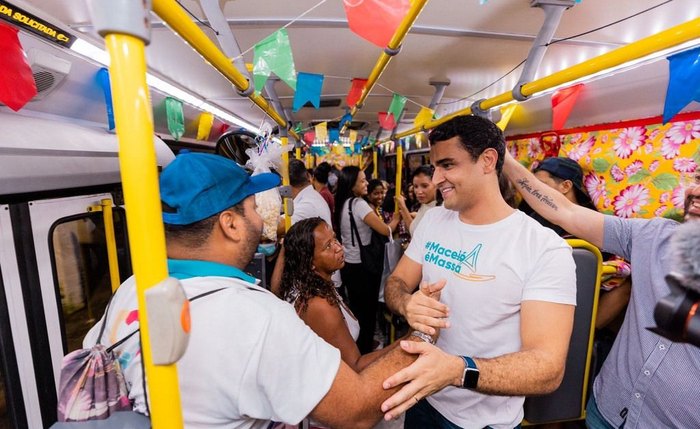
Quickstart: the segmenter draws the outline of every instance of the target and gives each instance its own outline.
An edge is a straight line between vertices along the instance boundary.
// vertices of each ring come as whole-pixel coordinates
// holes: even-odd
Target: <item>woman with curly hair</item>
[[[285,259],[280,291],[282,298],[293,304],[301,319],[324,340],[340,350],[343,361],[358,372],[396,345],[398,341],[391,346],[362,356],[355,342],[359,334],[360,328],[358,321],[337,293],[331,278],[333,272],[344,266],[344,251],[330,226],[320,218],[310,218],[298,222],[289,229],[284,240]]]

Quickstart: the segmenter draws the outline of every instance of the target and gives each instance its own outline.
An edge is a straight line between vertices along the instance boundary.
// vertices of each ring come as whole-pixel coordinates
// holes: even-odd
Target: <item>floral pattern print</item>
[[[584,172],[584,185],[594,203],[601,212],[624,217],[649,217],[660,216],[681,219],[684,200],[684,180],[700,163],[700,119],[683,121],[604,130],[572,133],[559,135],[560,147],[559,156],[566,156],[579,162]],[[508,146],[522,164],[528,166],[543,159],[544,155],[537,137],[523,139],[509,139]]]

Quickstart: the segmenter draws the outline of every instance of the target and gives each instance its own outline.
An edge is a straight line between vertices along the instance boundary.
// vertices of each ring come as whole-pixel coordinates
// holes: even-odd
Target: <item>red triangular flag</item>
[[[382,48],[387,47],[391,39],[410,9],[410,0],[366,0],[362,1],[350,0],[343,0],[349,27],[352,31],[361,37]]]
[[[379,112],[378,117],[379,123],[381,128],[385,130],[393,130],[396,126],[396,122],[393,115],[389,113],[385,112]]]
[[[363,89],[367,82],[367,79],[353,78],[352,81],[351,87],[348,93],[347,98],[347,105],[351,108],[355,106],[361,95]]]
[[[555,130],[563,129],[566,121],[577,99],[580,92],[585,85],[581,83],[570,87],[558,90],[553,94],[551,99],[552,107],[552,129]]]
[[[316,134],[314,130],[310,130],[312,131],[308,131],[303,134],[303,139],[307,146],[311,146],[315,140]]]
[[[18,111],[37,94],[37,90],[32,71],[26,59],[24,52],[17,35],[18,29],[4,24],[0,24],[0,57],[0,102],[5,104],[14,111]]]

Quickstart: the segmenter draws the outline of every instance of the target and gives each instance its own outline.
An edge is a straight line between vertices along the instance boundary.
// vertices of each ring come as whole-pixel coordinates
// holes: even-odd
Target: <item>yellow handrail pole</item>
[[[414,0],[407,14],[404,18],[387,46],[387,50],[391,51],[395,51],[399,49],[408,32],[423,9],[428,0]],[[386,68],[393,55],[388,55],[385,50],[380,56],[371,72],[360,96],[357,102],[350,111],[350,115],[354,116],[366,99],[381,75]]]
[[[403,147],[400,140],[396,140],[397,147],[396,152],[396,169],[395,194],[399,199],[402,195],[402,189],[401,182],[402,184],[403,162]],[[395,202],[395,213],[399,213],[399,206]]]
[[[639,40],[573,66],[521,86],[522,95],[528,96],[625,63],[665,49],[670,48],[695,39],[700,38],[700,17]],[[421,128],[416,127],[397,134],[393,138],[402,138],[424,130],[433,128],[457,116],[470,114],[472,109],[468,107],[437,120],[427,123]],[[480,102],[479,108],[486,110],[496,107],[514,100],[510,91]]]
[[[289,152],[285,150],[282,154],[282,160],[283,164],[282,171],[282,186],[290,186],[289,173]],[[289,198],[284,198],[283,201],[284,216],[285,222],[285,231],[288,231],[291,226],[291,217],[289,213],[289,208],[288,206]],[[284,147],[288,144],[288,138],[289,137],[285,136],[280,137],[281,141],[281,146]]]
[[[156,158],[153,141],[154,131],[152,110],[146,78],[146,69],[144,41],[136,37],[124,34],[108,34],[104,39],[111,58],[110,79],[113,96],[116,128],[119,142],[119,156],[125,202],[127,210],[129,241],[138,299],[140,327],[142,338],[149,339],[149,328],[144,291],[167,278],[166,250],[161,211]],[[153,429],[179,429],[183,427],[176,365],[153,365],[150,341],[143,341],[141,345],[148,384],[159,388],[149,390],[151,420]]]
[[[248,91],[251,84],[245,76],[238,71],[232,62],[200,28],[195,24],[180,5],[174,0],[153,0],[152,9],[173,31],[181,37],[210,64],[234,85],[239,91],[244,92]],[[282,127],[287,128],[287,122],[261,95],[250,92],[249,98],[271,118]],[[291,129],[290,134],[299,141],[300,137]]]
[[[112,201],[111,199],[102,199],[101,203],[105,233],[111,287],[114,293],[120,284],[119,267],[117,253],[116,241],[113,218]]]
[[[301,149],[302,148],[298,147],[296,148],[295,149],[295,157],[297,160],[301,160]],[[308,169],[308,166],[307,167]]]
[[[372,149],[373,165],[373,171],[372,175],[373,179],[378,179],[378,151],[375,145]]]

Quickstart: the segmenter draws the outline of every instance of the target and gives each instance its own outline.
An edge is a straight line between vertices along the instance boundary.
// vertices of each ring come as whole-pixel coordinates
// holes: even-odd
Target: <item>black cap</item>
[[[563,157],[551,157],[543,160],[536,168],[535,172],[543,170],[549,173],[553,176],[563,180],[570,180],[573,184],[577,199],[580,205],[593,209],[597,209],[583,186],[583,172],[581,166],[575,161],[569,158]]]

